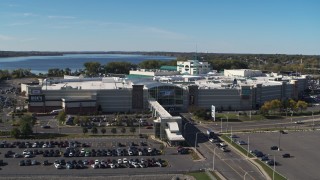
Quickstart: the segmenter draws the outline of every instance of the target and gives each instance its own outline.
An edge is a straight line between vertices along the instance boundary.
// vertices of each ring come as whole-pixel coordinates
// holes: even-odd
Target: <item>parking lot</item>
[[[161,152],[159,148],[160,144],[154,141],[140,138],[131,138],[97,139],[92,139],[67,140],[57,141],[47,140],[39,141],[31,140],[27,141],[25,140],[5,141],[1,141],[0,146],[0,161],[3,160],[3,166],[1,166],[1,174],[12,175],[53,174],[51,175],[62,174],[71,174],[67,171],[78,171],[76,172],[83,175],[90,174],[127,174],[127,172],[131,172],[133,174],[137,174],[149,171],[150,173],[150,168],[155,169],[168,168],[168,164],[170,162]],[[45,160],[49,163],[44,164]],[[60,164],[59,168],[56,164]]]
[[[317,179],[320,177],[320,173],[318,169],[318,165],[320,161],[320,156],[318,155],[318,151],[320,147],[318,140],[320,136],[320,131],[306,131],[304,132],[288,132],[287,134],[283,134],[278,132],[268,133],[261,133],[237,134],[238,136],[237,141],[242,140],[247,142],[249,135],[249,144],[250,150],[259,150],[270,159],[274,159],[274,157],[277,164],[275,167],[278,172],[283,175],[288,179]],[[290,154],[291,157],[284,158],[282,154],[286,154]],[[248,145],[240,145],[246,149],[247,149]],[[270,148],[273,146],[278,146],[276,147]],[[280,146],[280,152],[278,149]]]

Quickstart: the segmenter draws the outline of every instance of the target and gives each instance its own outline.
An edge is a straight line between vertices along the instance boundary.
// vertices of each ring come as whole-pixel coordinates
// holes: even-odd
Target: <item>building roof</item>
[[[174,133],[175,132],[179,132],[179,127],[177,122],[167,122],[167,124],[169,128],[170,132]]]
[[[173,71],[177,71],[177,66],[161,66],[160,69],[161,70]]]
[[[169,117],[167,118],[173,117],[169,114],[171,113],[169,113],[155,100],[149,100],[149,102],[152,106],[157,112],[158,114],[159,112],[159,116],[164,118]]]
[[[182,136],[180,132],[178,132],[172,133],[168,128],[166,129],[165,130],[166,134],[169,141],[183,141],[185,140],[183,136]]]

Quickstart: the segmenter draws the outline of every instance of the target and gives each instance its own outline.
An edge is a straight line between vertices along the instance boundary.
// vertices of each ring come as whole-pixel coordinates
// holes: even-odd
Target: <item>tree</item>
[[[106,133],[106,129],[104,128],[103,128],[100,130],[102,134],[105,134]]]
[[[78,124],[80,123],[80,116],[79,115],[77,116],[73,119],[73,124],[77,125]]]
[[[116,128],[112,128],[111,131],[111,133],[116,134],[117,133],[117,129]]]
[[[123,133],[126,133],[126,128],[124,127],[122,127],[121,132],[121,133],[125,134]]]
[[[292,99],[289,99],[288,106],[292,111],[296,111],[297,109],[296,103],[298,103]]]
[[[302,113],[302,109],[303,110],[307,109],[308,104],[304,101],[299,100],[296,104],[297,109],[299,109]]]
[[[93,134],[97,134],[98,133],[98,129],[95,127],[94,126],[91,130],[92,135]]]
[[[273,110],[279,109],[280,112],[281,105],[281,101],[277,99],[274,99],[276,100],[272,100],[270,103],[272,111]]]
[[[87,76],[88,75],[94,76],[99,74],[101,69],[101,64],[98,62],[88,62],[84,63],[84,64]]]
[[[34,126],[35,122],[35,118],[31,117],[33,116],[27,115],[25,115],[21,117],[20,122],[20,130],[22,137],[26,138],[27,137],[33,133],[32,127]]]
[[[270,110],[271,110],[271,103],[268,101],[267,101],[261,106],[260,110],[262,114],[267,115],[268,115]]]
[[[18,129],[20,128],[14,128],[10,131],[10,135],[14,137],[15,138],[19,138],[21,134],[20,130]]]
[[[136,65],[131,63],[125,62],[111,62],[107,64],[104,67],[104,73],[108,73],[121,74],[129,74],[129,71],[132,69],[134,69],[138,66]]]
[[[131,127],[130,130],[130,132],[134,134],[136,132],[136,128],[135,127]]]
[[[82,131],[84,135],[87,133],[88,133],[88,129],[85,127],[83,127]]]
[[[64,123],[66,119],[66,115],[65,111],[60,111],[57,116],[56,119],[57,117],[57,119],[60,124],[64,124]]]

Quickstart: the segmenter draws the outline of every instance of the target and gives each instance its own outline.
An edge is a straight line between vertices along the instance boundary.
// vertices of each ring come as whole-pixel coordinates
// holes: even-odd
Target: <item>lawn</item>
[[[190,173],[186,174],[192,176],[198,180],[210,180],[210,177],[204,172],[192,172],[194,173]]]

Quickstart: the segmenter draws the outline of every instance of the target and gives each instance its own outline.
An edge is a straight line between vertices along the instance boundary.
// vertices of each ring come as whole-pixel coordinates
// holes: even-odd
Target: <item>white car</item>
[[[33,156],[30,154],[25,154],[24,157],[27,158],[31,158]]]
[[[128,151],[128,155],[131,156],[133,156],[134,155],[132,151]]]
[[[81,153],[85,153],[85,149],[83,147],[80,152]]]
[[[118,159],[118,164],[122,164],[122,159]]]
[[[26,149],[21,153],[24,155],[28,154],[29,151]]]
[[[99,164],[99,160],[95,160],[94,164]]]
[[[61,169],[63,167],[59,164],[56,164],[54,165],[56,169]]]
[[[116,165],[113,163],[111,163],[107,165],[111,166],[109,167],[112,168],[116,168]]]
[[[100,166],[97,164],[91,164],[91,167],[94,169],[96,169]]]
[[[123,161],[121,161],[125,164],[129,162],[128,161],[127,158],[123,158]]]
[[[152,148],[149,147],[148,149],[148,153],[151,153],[152,152]]]
[[[146,161],[142,158],[141,157],[140,163],[144,164],[145,162]]]

